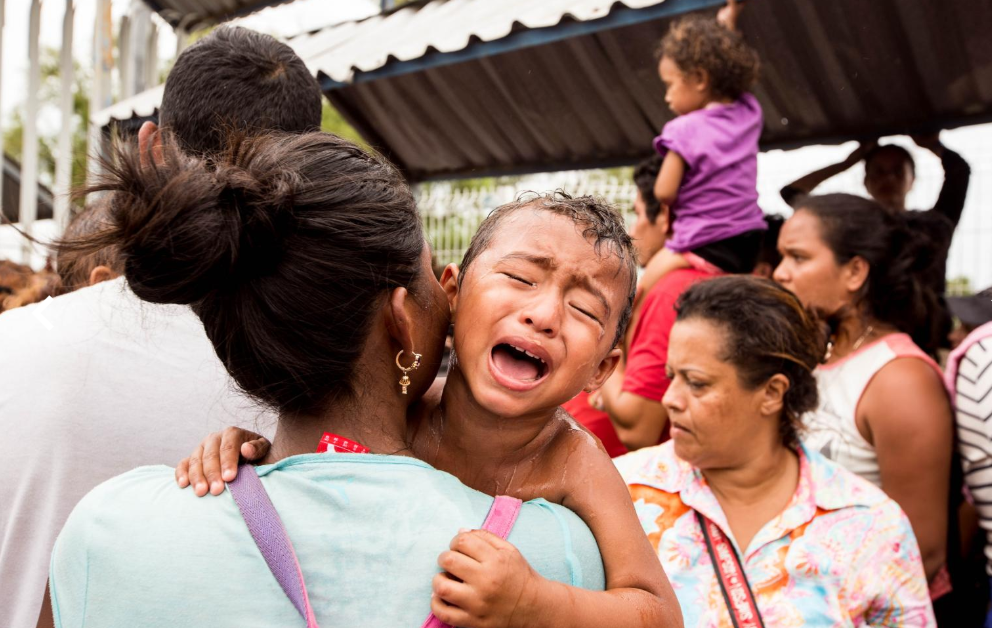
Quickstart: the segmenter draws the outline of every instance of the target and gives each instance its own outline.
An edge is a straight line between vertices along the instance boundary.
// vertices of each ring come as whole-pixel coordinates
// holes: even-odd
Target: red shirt
[[[641,305],[639,319],[634,329],[626,361],[625,375],[622,390],[651,400],[660,402],[670,382],[665,373],[669,336],[676,317],[674,305],[684,291],[698,281],[715,276],[715,274],[692,268],[673,271],[664,276],[649,292]],[[608,415],[589,406],[587,393],[582,392],[563,406],[575,419],[600,438],[611,458],[628,452],[620,441]],[[663,442],[670,437],[667,422],[659,442]]]

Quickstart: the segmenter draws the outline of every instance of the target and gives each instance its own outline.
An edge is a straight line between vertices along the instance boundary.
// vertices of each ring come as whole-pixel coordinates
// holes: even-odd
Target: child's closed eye
[[[602,321],[595,315],[591,312],[579,306],[573,304],[572,307],[577,311],[597,323],[602,324]]]
[[[504,272],[503,274],[508,277],[516,281],[529,286],[534,286],[534,283],[513,274]]]

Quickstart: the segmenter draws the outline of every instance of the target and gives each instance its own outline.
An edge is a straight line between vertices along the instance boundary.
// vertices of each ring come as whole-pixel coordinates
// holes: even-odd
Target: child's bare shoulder
[[[607,453],[600,440],[590,431],[576,420],[563,408],[559,408],[553,420],[556,424],[558,430],[556,436],[557,448],[573,452],[589,453],[596,452],[608,457]]]
[[[563,409],[559,409],[554,418],[556,433],[548,452],[544,458],[545,464],[554,469],[572,469],[583,468],[588,469],[606,464],[611,465],[611,460],[600,440]]]

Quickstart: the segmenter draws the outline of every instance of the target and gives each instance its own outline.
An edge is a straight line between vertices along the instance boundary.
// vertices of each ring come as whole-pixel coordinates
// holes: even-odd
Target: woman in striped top
[[[949,357],[944,380],[955,404],[958,447],[966,483],[979,514],[980,525],[986,534],[985,554],[987,561],[987,573],[992,577],[992,393],[992,325],[992,321],[974,330]],[[985,626],[992,627],[992,611],[985,621]]]

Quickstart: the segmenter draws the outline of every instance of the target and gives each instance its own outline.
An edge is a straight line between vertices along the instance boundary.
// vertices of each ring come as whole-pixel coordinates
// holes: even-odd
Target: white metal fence
[[[487,189],[456,189],[446,182],[419,187],[417,193],[428,236],[440,263],[459,262],[479,224],[491,210],[514,199],[525,190],[547,191],[562,188],[573,196],[587,194],[602,196],[615,204],[630,221],[635,190],[629,175],[623,179],[612,178],[603,171],[549,173],[524,177]],[[992,285],[992,124],[943,132],[942,137],[946,144],[961,153],[971,166],[972,174],[965,210],[950,250],[947,272],[950,290],[976,291]],[[791,214],[791,210],[778,195],[781,186],[817,168],[841,161],[857,145],[850,143],[840,146],[815,146],[787,152],[773,151],[759,155],[758,202],[766,213]],[[916,161],[917,179],[906,205],[913,208],[932,208],[943,183],[943,172],[938,159],[905,138],[893,139],[911,151]],[[859,165],[828,181],[817,189],[818,193],[841,191],[866,195],[863,185],[863,167]]]
[[[501,185],[486,189],[457,189],[447,185],[436,185],[418,187],[418,205],[422,215],[427,236],[433,247],[435,259],[438,264],[460,263],[472,237],[485,217],[494,209],[514,200],[528,188],[517,185]],[[618,207],[629,222],[632,218],[632,206],[635,196],[635,187],[632,181],[621,181],[613,178],[591,181],[586,178],[579,178],[577,183],[564,188],[571,196],[593,195],[604,198]],[[534,190],[544,192],[554,188],[534,186]]]

